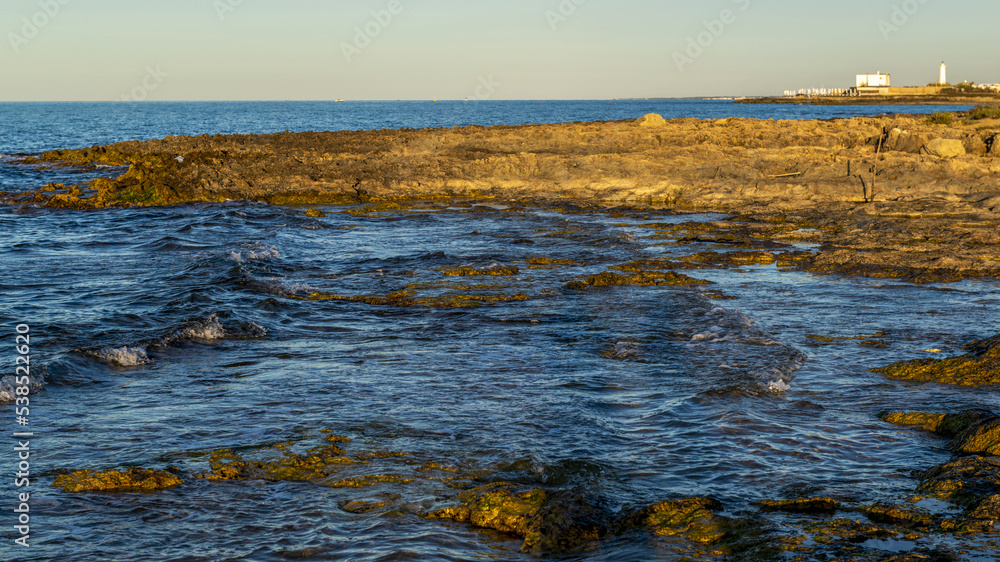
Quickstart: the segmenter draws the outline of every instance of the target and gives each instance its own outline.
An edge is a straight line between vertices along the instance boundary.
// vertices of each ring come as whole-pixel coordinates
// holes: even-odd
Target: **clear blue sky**
[[[936,80],[939,62],[948,61],[950,81],[1000,82],[996,29],[1000,21],[1000,3],[995,0],[658,0],[398,0],[401,11],[383,26],[372,13],[388,9],[391,0],[3,0],[0,4],[0,101],[113,100],[125,96],[154,100],[461,99],[480,96],[492,99],[588,99],[781,94],[786,89],[853,86],[855,73],[891,72],[894,85],[922,85]],[[357,29],[373,31],[373,37],[357,37]],[[685,51],[700,35],[702,46]],[[731,10],[727,24],[720,21],[724,10]]]

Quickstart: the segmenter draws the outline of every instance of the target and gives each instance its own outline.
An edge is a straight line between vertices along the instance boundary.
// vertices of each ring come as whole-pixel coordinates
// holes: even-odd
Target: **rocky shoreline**
[[[712,211],[737,215],[738,221],[702,225],[695,235],[715,239],[720,245],[766,251],[802,243],[814,245],[815,252],[778,252],[756,257],[811,271],[931,283],[1000,276],[1000,119],[976,119],[956,113],[950,125],[934,124],[924,116],[890,116],[817,121],[663,119],[653,114],[634,121],[438,129],[184,137],[55,151],[21,160],[24,166],[128,167],[121,175],[75,186],[51,184],[30,192],[0,194],[0,202],[12,205],[80,209],[249,200],[288,205],[352,205],[351,213],[443,199],[558,205],[665,207],[681,212]]]
[[[50,185],[29,193],[3,195],[3,202],[23,208],[88,209],[244,200],[325,208],[305,210],[311,217],[339,211],[357,216],[463,203],[467,212],[541,206],[566,213],[599,211],[627,216],[646,206],[667,207],[680,213],[714,211],[729,215],[718,220],[645,224],[652,236],[670,244],[709,244],[716,249],[669,259],[647,259],[614,265],[605,272],[568,282],[565,291],[589,291],[611,286],[703,285],[688,273],[701,269],[766,264],[804,272],[893,279],[918,283],[1000,278],[1000,121],[958,119],[955,125],[933,125],[921,117],[885,117],[827,121],[673,120],[649,116],[638,121],[539,126],[171,138],[48,153],[22,161],[23,166],[128,167],[120,176],[77,186]],[[339,504],[347,514],[416,515],[432,524],[463,524],[523,539],[523,552],[542,557],[582,554],[625,536],[677,537],[679,554],[702,559],[763,560],[954,560],[959,555],[944,548],[873,557],[869,541],[932,538],[964,544],[971,537],[996,538],[1000,516],[1000,422],[994,412],[882,412],[883,422],[944,437],[953,459],[937,467],[917,466],[915,494],[892,503],[864,503],[851,498],[777,492],[757,504],[728,506],[709,496],[677,497],[613,510],[598,489],[555,485],[564,467],[509,463],[466,466],[415,451],[377,448],[360,432],[349,437],[318,428],[302,441],[181,454],[201,459],[199,469],[117,467],[59,471],[53,485],[65,494],[150,493],[175,487],[260,482],[297,482],[357,492]],[[918,359],[878,368],[886,377],[920,383],[997,387],[1000,336],[968,344],[967,355],[942,360]],[[411,293],[351,296],[315,292],[302,300],[363,302],[372,306],[456,308],[479,303],[474,295],[435,299]],[[506,276],[518,273],[515,266],[480,269],[464,267],[439,270],[449,277]],[[576,263],[538,257],[530,265],[542,267]],[[424,490],[433,490],[435,501],[426,501]]]
[[[329,204],[450,197],[607,202],[730,211],[752,204],[779,209],[821,208],[832,203],[901,202],[930,199],[1000,208],[1000,119],[958,120],[954,125],[934,125],[921,115],[818,121],[664,119],[651,115],[635,121],[413,130],[351,131],[184,137],[55,151],[21,161],[26,165],[127,166],[127,173],[80,186],[51,185],[26,195],[6,194],[6,203],[32,202],[53,207],[86,208],[244,199],[280,204]]]

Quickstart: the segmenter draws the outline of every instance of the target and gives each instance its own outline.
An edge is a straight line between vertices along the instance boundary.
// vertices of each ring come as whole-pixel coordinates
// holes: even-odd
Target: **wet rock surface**
[[[166,471],[161,471],[137,468],[131,468],[124,470],[109,470],[105,471],[85,470],[77,471],[58,476],[51,485],[67,493],[134,492],[153,492],[167,489],[183,484],[183,480],[176,474]]]
[[[598,201],[670,205],[686,208],[734,210],[751,203],[786,209],[820,208],[829,203],[876,201],[908,201],[935,198],[961,203],[982,193],[1000,193],[1000,164],[981,149],[992,146],[999,125],[990,119],[957,123],[953,126],[929,125],[917,117],[860,118],[828,121],[789,121],[664,119],[654,115],[635,121],[441,129],[286,133],[252,136],[247,135],[183,137],[50,152],[23,160],[24,165],[119,166],[128,170],[117,178],[104,178],[87,185],[8,197],[7,202],[32,202],[57,207],[93,208],[114,205],[164,205],[184,202],[244,199],[280,204],[347,203],[453,197]]]
[[[366,217],[385,212],[405,213],[413,201],[490,200],[510,202],[654,205],[685,211],[736,212],[739,219],[726,223],[668,225],[653,234],[678,244],[709,242],[727,250],[727,256],[692,256],[688,261],[707,267],[770,263],[772,253],[779,266],[814,272],[931,283],[1000,276],[1000,160],[993,158],[1000,124],[988,119],[948,126],[927,124],[921,118],[900,116],[826,121],[783,121],[674,119],[508,127],[184,137],[51,152],[22,160],[24,166],[118,166],[126,172],[78,186],[49,185],[32,192],[3,196],[2,203],[87,209],[111,206],[143,206],[242,199],[292,205],[343,204],[353,216]],[[947,158],[918,153],[940,145],[971,153]],[[791,246],[813,245],[809,253]],[[728,254],[729,250],[747,250],[747,255]]]
[[[965,355],[942,360],[922,359],[900,362],[874,370],[894,379],[924,382],[934,382],[967,386],[983,386],[1000,384],[1000,335],[989,339],[971,343],[966,346],[969,353]]]

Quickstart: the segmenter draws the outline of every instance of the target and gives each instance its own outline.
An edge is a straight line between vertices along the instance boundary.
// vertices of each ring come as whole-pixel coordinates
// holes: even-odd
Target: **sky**
[[[894,85],[924,85],[937,80],[940,62],[947,61],[950,82],[1000,83],[1000,57],[995,46],[1000,4],[995,0],[503,0],[1,0],[0,5],[0,101],[330,100],[521,99],[584,99],[772,95],[799,88],[846,88],[855,85],[855,74],[888,72]]]

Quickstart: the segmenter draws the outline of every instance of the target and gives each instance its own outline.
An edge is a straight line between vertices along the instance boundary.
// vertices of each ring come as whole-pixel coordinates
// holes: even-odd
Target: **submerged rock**
[[[751,251],[734,251],[732,252],[703,252],[679,258],[679,260],[700,264],[705,266],[722,267],[737,267],[751,265],[768,265],[777,262],[777,257],[774,253],[761,251],[749,252]]]
[[[974,342],[965,347],[971,352],[962,356],[942,360],[930,359],[922,359],[898,362],[872,371],[884,374],[894,379],[953,384],[965,386],[983,386],[1000,384],[1000,335],[990,339]]]
[[[765,511],[781,511],[795,513],[833,513],[837,511],[841,508],[840,502],[828,497],[818,497],[814,498],[809,498],[790,500],[780,500],[776,501],[764,500],[757,504]]]
[[[519,274],[519,268],[512,266],[497,266],[482,269],[478,269],[469,267],[443,268],[437,270],[446,276],[461,277],[490,276],[513,276]]]
[[[880,503],[875,505],[863,506],[859,510],[874,523],[891,524],[912,529],[931,530],[936,526],[936,519],[930,512],[905,505],[887,504]]]
[[[971,456],[954,460],[950,462],[930,469],[919,474],[921,483],[917,490],[917,493],[953,502],[965,508],[974,508],[987,499],[1000,493],[1000,457],[987,457]]]
[[[580,490],[553,492],[541,489],[518,490],[515,484],[500,482],[482,486],[463,492],[459,497],[461,504],[455,507],[443,509],[426,514],[429,519],[449,519],[470,524],[477,527],[496,530],[524,538],[522,551],[539,554],[567,553],[576,550],[607,535],[610,529],[610,516],[603,507],[601,499],[590,493]]]
[[[659,536],[681,537],[699,545],[714,545],[720,543],[733,529],[733,520],[716,514],[723,506],[714,499],[697,497],[663,501],[643,508],[627,511],[616,518],[606,507],[601,496],[580,488],[562,491],[552,491],[540,489],[522,489],[512,483],[498,482],[467,490],[459,496],[460,505],[424,514],[428,519],[448,519],[515,535],[524,539],[522,551],[537,555],[567,554],[578,551],[603,538],[643,530]]]
[[[996,418],[996,415],[991,412],[984,410],[973,409],[951,414],[919,412],[883,412],[879,414],[879,418],[886,422],[905,427],[912,426],[917,426],[946,438],[953,438],[982,422]]]
[[[994,417],[979,422],[958,434],[949,445],[950,450],[958,454],[972,454],[996,456],[1000,456],[1000,418]]]
[[[572,282],[566,285],[566,289],[583,290],[593,287],[638,286],[684,286],[712,284],[711,282],[694,278],[670,271],[664,272],[657,272],[644,271],[633,274],[625,275],[612,272],[604,272],[600,274],[589,276],[582,280]]]
[[[136,468],[131,468],[123,471],[113,470],[104,471],[82,470],[57,477],[53,483],[53,487],[61,488],[63,492],[150,492],[162,490],[177,486],[184,482],[180,477],[170,472]]]
[[[719,542],[729,531],[731,520],[716,513],[722,509],[722,504],[715,499],[699,497],[662,501],[641,509],[624,518],[620,526],[646,529],[654,534],[662,536],[673,536],[682,535],[694,542],[702,544],[711,544]]]

